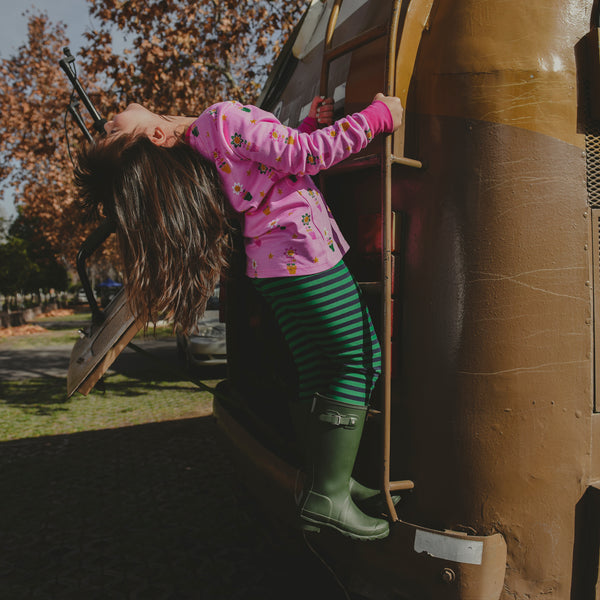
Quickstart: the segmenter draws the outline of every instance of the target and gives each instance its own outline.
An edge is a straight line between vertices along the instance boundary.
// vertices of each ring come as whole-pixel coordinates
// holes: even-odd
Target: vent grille
[[[600,208],[600,129],[596,128],[590,128],[585,136],[586,167],[588,202],[591,207]]]

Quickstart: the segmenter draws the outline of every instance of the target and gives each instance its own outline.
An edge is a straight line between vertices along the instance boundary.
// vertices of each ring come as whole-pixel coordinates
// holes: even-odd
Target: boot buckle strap
[[[344,416],[337,413],[323,413],[318,416],[320,421],[339,427],[349,428],[350,429],[355,427],[357,423],[357,417],[352,415],[348,416]]]

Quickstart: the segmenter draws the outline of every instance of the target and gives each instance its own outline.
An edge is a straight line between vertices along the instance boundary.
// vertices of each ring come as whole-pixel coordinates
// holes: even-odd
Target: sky
[[[27,17],[22,15],[25,11],[36,12],[43,11],[47,13],[50,21],[54,23],[61,21],[66,25],[66,32],[70,42],[71,53],[76,54],[83,43],[81,36],[85,29],[91,27],[91,21],[88,14],[88,3],[84,0],[37,0],[21,2],[17,0],[0,0],[0,58],[7,58],[16,52],[19,46],[26,42],[27,32]],[[0,216],[12,218],[16,215],[12,203],[12,198],[5,198],[4,202],[0,202]]]

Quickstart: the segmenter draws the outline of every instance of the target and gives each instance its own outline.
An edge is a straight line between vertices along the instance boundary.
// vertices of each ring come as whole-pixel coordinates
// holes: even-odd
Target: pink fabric
[[[385,120],[375,116],[381,108],[377,107],[366,115],[357,113],[340,120],[328,127],[309,131],[314,124],[305,122],[306,132],[285,127],[271,114],[253,106],[244,106],[236,102],[226,102],[212,105],[190,127],[186,139],[192,147],[215,163],[220,174],[224,188],[232,206],[242,217],[248,276],[262,278],[314,274],[335,266],[347,251],[348,246],[319,191],[310,177],[363,149],[374,135],[371,123],[378,129]]]
[[[310,117],[306,117],[300,124],[297,129],[300,133],[310,133],[318,129],[318,122],[316,118]]]
[[[374,134],[385,132],[389,133],[393,132],[393,119],[389,108],[384,102],[376,101],[362,111],[363,114],[369,123]]]

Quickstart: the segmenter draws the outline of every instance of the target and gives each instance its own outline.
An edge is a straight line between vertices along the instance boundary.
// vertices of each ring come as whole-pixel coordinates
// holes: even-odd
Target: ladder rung
[[[400,480],[396,481],[389,481],[389,491],[398,491],[414,489],[415,485],[413,481],[409,480]]]
[[[326,51],[323,59],[329,63],[343,55],[371,42],[372,41],[388,34],[388,29],[387,25],[382,25],[371,28],[360,35],[345,42],[333,48]]]
[[[366,294],[377,294],[381,293],[383,285],[380,281],[376,281],[374,282],[359,282],[358,284],[362,291]]]
[[[420,161],[415,159],[411,159],[406,157],[400,157],[393,155],[391,157],[392,164],[398,164],[404,166],[421,169],[423,167],[423,163]]]
[[[334,174],[357,170],[370,168],[376,166],[380,166],[381,162],[381,156],[376,154],[365,155],[354,158],[349,158],[328,169],[327,173]],[[421,169],[424,165],[421,161],[404,157],[392,156],[391,159],[392,164],[403,166],[411,168]]]
[[[371,167],[380,165],[380,155],[371,154],[363,157],[349,158],[340,163],[331,167],[327,171],[327,173],[337,173],[350,171],[369,168]]]

